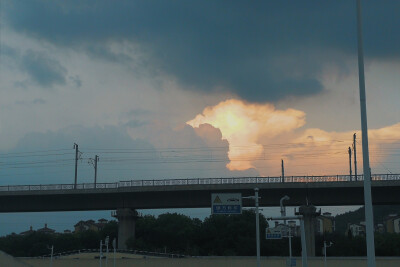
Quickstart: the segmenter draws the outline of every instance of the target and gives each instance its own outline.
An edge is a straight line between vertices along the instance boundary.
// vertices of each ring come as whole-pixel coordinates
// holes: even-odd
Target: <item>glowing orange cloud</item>
[[[292,109],[282,110],[276,110],[272,104],[250,104],[239,100],[231,99],[220,103],[215,106],[205,108],[203,112],[186,123],[196,129],[205,123],[221,130],[222,138],[227,140],[229,144],[228,156],[230,161],[226,166],[229,170],[243,170],[254,168],[262,175],[280,176],[280,159],[284,159],[287,173],[291,175],[347,174],[349,167],[347,148],[352,145],[353,132],[357,132],[358,144],[357,156],[358,166],[358,174],[362,174],[362,157],[361,132],[357,131],[341,132],[328,132],[317,128],[305,129],[298,129],[305,124],[305,113],[301,111]],[[392,146],[400,143],[400,123],[379,129],[369,130],[370,156],[372,168],[384,170],[382,160],[389,157],[394,149],[400,149]],[[399,157],[392,159],[393,160],[398,161]]]
[[[205,108],[202,114],[197,115],[194,119],[186,123],[195,128],[207,123],[215,127],[220,129],[223,138],[227,140],[229,144],[228,158],[232,161],[226,166],[231,170],[244,170],[255,167],[248,158],[258,158],[262,156],[264,151],[262,144],[259,143],[259,137],[265,135],[271,138],[283,133],[291,131],[304,125],[305,123],[305,113],[294,109],[280,110],[276,110],[272,104],[249,104],[239,100],[232,99],[220,103],[213,107],[209,107]]]

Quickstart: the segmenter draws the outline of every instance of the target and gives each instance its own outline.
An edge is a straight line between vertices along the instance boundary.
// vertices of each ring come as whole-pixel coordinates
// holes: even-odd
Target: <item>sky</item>
[[[356,1],[339,0],[321,1],[105,1],[43,1],[39,0],[19,1],[1,0],[0,5],[0,185],[17,184],[74,183],[74,142],[79,145],[80,156],[77,182],[93,182],[94,168],[87,162],[99,155],[98,182],[110,182],[124,180],[248,176],[279,176],[281,159],[285,162],[285,175],[324,175],[349,173],[347,148],[352,145],[353,132],[357,137],[358,173],[362,173],[362,159],[357,59],[356,18]],[[363,32],[367,104],[371,167],[373,173],[400,173],[400,20],[398,16],[400,2],[396,0],[375,1],[365,0],[363,4]],[[1,215],[7,223],[0,234],[28,229],[28,225],[17,226],[18,214]],[[66,213],[72,225],[77,217],[111,217],[108,212]],[[58,217],[51,213],[31,215],[33,225],[41,225]],[[186,212],[194,216],[209,216],[209,210]],[[334,213],[344,210],[330,208]]]

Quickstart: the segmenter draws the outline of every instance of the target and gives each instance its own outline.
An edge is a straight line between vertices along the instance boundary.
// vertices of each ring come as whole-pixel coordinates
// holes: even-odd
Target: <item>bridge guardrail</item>
[[[175,253],[170,253],[154,252],[148,251],[134,250],[120,249],[116,249],[117,254],[118,253],[122,253],[138,255],[147,256],[165,257],[170,258],[181,258],[190,257],[188,256],[183,254]],[[82,253],[100,253],[100,249],[82,249],[78,250],[75,250],[59,252],[53,254],[53,258],[58,258],[62,256],[77,255],[81,254]],[[33,257],[32,258],[42,259],[51,257],[51,254],[45,254],[45,255]],[[112,256],[113,250],[111,247],[109,251],[109,255],[110,259]],[[104,248],[102,250],[104,258],[106,254],[106,249]]]
[[[346,182],[363,181],[364,179],[363,175],[358,175],[356,180],[354,175],[328,175],[326,176],[287,176],[282,179],[282,177],[243,177],[221,178],[201,178],[179,179],[168,179],[146,180],[139,180],[121,181],[109,183],[84,183],[75,185],[73,184],[57,184],[35,185],[12,185],[0,186],[0,192],[14,191],[66,190],[106,189],[113,189],[131,187],[156,186],[169,186],[192,185],[228,184],[246,184],[250,183],[254,184],[277,183],[307,183],[330,182]],[[400,180],[400,174],[373,174],[371,177],[373,181],[389,181]]]

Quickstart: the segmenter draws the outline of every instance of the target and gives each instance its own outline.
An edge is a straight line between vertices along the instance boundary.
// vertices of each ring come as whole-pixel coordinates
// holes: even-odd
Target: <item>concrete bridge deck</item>
[[[142,180],[124,181],[113,183],[66,185],[32,185],[0,186],[0,212],[33,212],[56,211],[103,210],[113,210],[119,208],[150,209],[175,208],[198,208],[211,207],[211,193],[232,192],[240,192],[243,196],[255,194],[253,190],[256,187],[260,189],[260,206],[279,206],[279,199],[285,195],[290,195],[290,200],[284,203],[289,206],[297,206],[305,204],[307,198],[309,203],[318,206],[362,205],[364,203],[362,175],[358,177],[358,181],[351,181],[350,177],[345,175],[338,176],[307,176],[285,177],[284,183],[280,177],[210,178],[194,179],[150,180]],[[372,196],[374,205],[381,205],[400,204],[400,175],[394,174],[372,175]],[[250,200],[243,200],[243,206],[253,206],[254,202]]]

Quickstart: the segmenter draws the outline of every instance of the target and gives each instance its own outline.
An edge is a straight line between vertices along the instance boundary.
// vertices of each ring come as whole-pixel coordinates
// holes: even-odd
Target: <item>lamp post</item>
[[[106,250],[106,267],[108,266],[108,248],[109,240],[109,236],[107,236],[105,240]]]
[[[292,257],[292,253],[291,236],[291,231],[290,226],[287,226],[286,224],[286,220],[284,220],[284,224],[285,226],[288,230],[289,248],[289,261],[291,265]],[[290,197],[286,195],[280,199],[281,215],[283,217],[287,216],[286,215],[286,209],[283,205],[283,201],[288,200],[290,200]]]
[[[359,86],[360,101],[361,117],[362,139],[363,163],[364,187],[365,218],[366,224],[367,257],[367,267],[376,267],[375,256],[374,234],[373,217],[372,196],[371,189],[371,177],[369,161],[368,136],[366,105],[365,83],[363,50],[362,33],[361,4],[361,0],[357,0],[357,29],[358,51]]]
[[[113,248],[113,257],[114,255],[113,260],[113,267],[115,267],[116,263],[116,257],[115,259],[116,255],[116,238],[114,238],[112,242]]]
[[[103,244],[101,239],[100,241],[100,245],[99,258],[100,262],[99,260],[99,266],[101,267],[102,265],[102,255],[103,257],[102,252],[102,248]]]
[[[255,201],[256,220],[256,245],[257,263],[257,267],[260,267],[260,239],[259,220],[259,198],[258,194],[259,190],[258,188],[254,188],[255,194],[254,196],[242,197],[242,199],[254,199]]]
[[[327,251],[327,247],[329,247],[333,245],[333,244],[331,241],[328,246],[326,243],[326,241],[324,241],[324,267],[327,267],[327,257],[326,253]]]
[[[50,246],[52,247],[46,247],[51,250],[50,265],[50,267],[54,266],[53,265],[52,262],[53,264],[53,257],[54,249],[54,245]]]
[[[298,220],[300,221],[301,237],[302,257],[302,267],[306,267],[308,266],[306,242],[305,237],[305,233],[304,220],[303,215],[298,215],[296,216],[275,217],[270,217],[266,219],[269,220]]]

